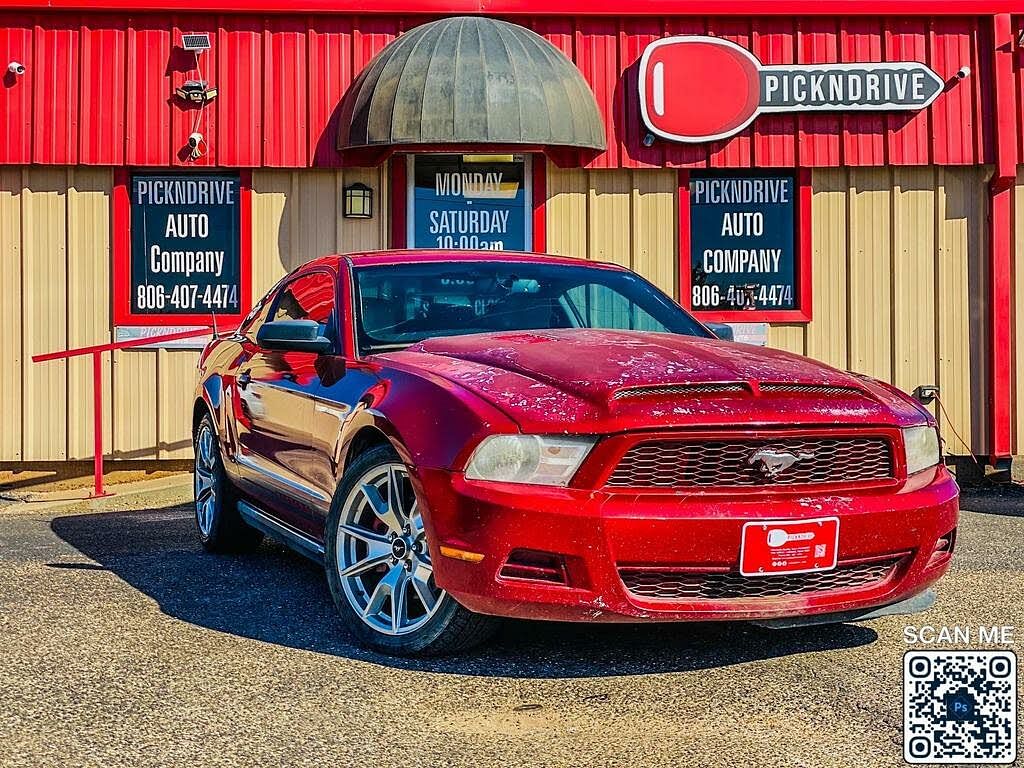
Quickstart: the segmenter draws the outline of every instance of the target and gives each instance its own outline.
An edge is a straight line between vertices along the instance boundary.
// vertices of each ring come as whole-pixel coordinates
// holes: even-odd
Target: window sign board
[[[529,250],[531,245],[528,170],[528,162],[523,156],[501,155],[417,155],[409,157],[411,164],[409,199],[409,242],[411,247],[462,250]]]
[[[242,311],[241,185],[239,175],[161,175],[139,174],[132,177],[129,190],[131,226],[130,273],[130,311],[133,316],[158,315],[181,316],[239,315]]]
[[[796,246],[796,185],[794,177],[782,175],[694,175],[690,182],[690,235],[691,305],[693,310],[718,312],[794,310],[799,306]]]

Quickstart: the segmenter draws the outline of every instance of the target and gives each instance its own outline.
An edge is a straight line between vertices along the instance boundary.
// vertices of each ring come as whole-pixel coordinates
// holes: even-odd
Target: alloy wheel
[[[213,528],[218,495],[216,467],[217,457],[215,440],[212,430],[204,423],[200,428],[196,438],[194,479],[195,495],[195,511],[197,523],[202,537],[209,537]]]
[[[389,636],[403,635],[418,629],[437,612],[446,594],[436,586],[424,532],[422,515],[405,466],[400,463],[388,463],[374,467],[363,474],[345,499],[338,524],[335,566],[346,597],[350,605],[363,621],[376,631]]]

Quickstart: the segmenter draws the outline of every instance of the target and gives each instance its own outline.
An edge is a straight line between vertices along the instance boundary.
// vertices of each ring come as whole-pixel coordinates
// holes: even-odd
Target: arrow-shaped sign
[[[944,81],[923,62],[900,62],[782,65],[763,65],[752,53],[728,40],[705,36],[678,36],[656,40],[647,47],[641,59],[639,75],[641,112],[645,123],[653,134],[673,141],[696,143],[726,138],[744,129],[761,113],[819,111],[905,111],[922,109],[933,102],[944,88]]]

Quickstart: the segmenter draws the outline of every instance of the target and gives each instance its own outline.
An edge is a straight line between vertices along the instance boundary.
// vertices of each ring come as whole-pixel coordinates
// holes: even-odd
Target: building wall
[[[1020,370],[1024,363],[1024,167],[1018,169],[1014,199],[1015,203],[1014,220],[1014,256],[1012,276],[1013,282],[1013,300],[1011,309],[1012,353],[1011,366],[1013,406],[1011,410],[1012,426],[1011,432],[1012,452],[1015,456],[1024,455],[1024,373]]]
[[[986,168],[926,168],[820,169],[812,176],[814,320],[807,325],[774,325],[770,344],[881,378],[909,391],[921,383],[939,383],[948,417],[938,414],[951,453],[964,453],[953,428],[978,451],[984,450],[988,366],[985,333]],[[109,298],[110,272],[110,200],[113,173],[107,168],[21,168],[0,169],[0,254],[5,287],[0,322],[0,461],[49,461],[92,457],[91,358],[31,364],[33,354],[109,341],[112,333]],[[547,247],[552,252],[620,263],[637,270],[671,295],[678,294],[676,171],[655,169],[563,170],[548,166]],[[253,173],[253,293],[258,297],[290,269],[319,254],[383,247],[387,242],[387,168],[376,170],[258,170]],[[191,454],[188,422],[197,352],[190,350],[127,350],[104,356],[104,445],[112,458],[186,458]],[[372,220],[344,220],[340,214],[342,185],[359,180],[374,187],[379,210]],[[1019,414],[1024,398],[1024,378],[1015,379],[1014,452],[1020,454],[1024,431]],[[1024,312],[1015,315],[1015,361],[1024,357]],[[1017,301],[1024,301],[1024,269],[1015,273]],[[1024,258],[1024,233],[1017,229],[1017,258]],[[1018,217],[1024,217],[1024,193],[1016,195]]]
[[[33,364],[32,354],[103,343],[112,340],[110,297],[110,202],[113,178],[110,168],[24,168],[0,168],[0,278],[4,286],[0,317],[0,461],[54,461],[92,458],[92,356]],[[305,260],[325,253],[383,247],[388,225],[386,211],[369,220],[345,220],[341,217],[342,185],[361,180],[375,189],[375,200],[381,201],[386,170],[260,170],[253,172],[253,296],[262,295],[275,281]],[[125,350],[103,355],[104,401],[104,444],[107,457],[117,459],[170,459],[191,457],[190,417],[197,350]]]
[[[939,384],[947,415],[937,414],[951,453],[966,454],[953,429],[978,452],[984,452],[987,424],[985,418],[987,378],[985,264],[987,223],[984,168],[931,168],[816,169],[812,177],[813,321],[807,324],[775,325],[770,330],[770,345],[883,379],[909,392],[919,384]],[[668,170],[563,170],[548,166],[547,248],[553,252],[621,263],[638,271],[677,298],[676,175]]]

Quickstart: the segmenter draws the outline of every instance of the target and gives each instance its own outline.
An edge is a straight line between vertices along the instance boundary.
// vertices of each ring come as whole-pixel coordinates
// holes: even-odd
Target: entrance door
[[[415,248],[458,250],[532,250],[531,216],[530,157],[522,155],[445,155],[408,155],[408,243]]]

